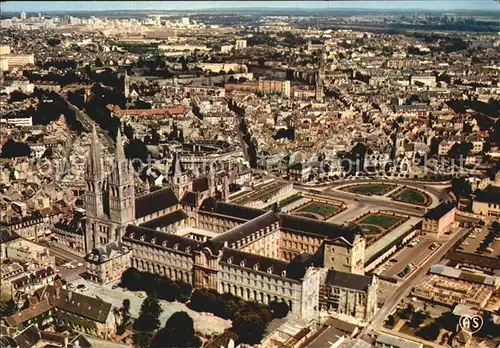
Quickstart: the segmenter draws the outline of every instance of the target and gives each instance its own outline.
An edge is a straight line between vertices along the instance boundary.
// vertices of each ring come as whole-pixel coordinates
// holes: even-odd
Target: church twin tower
[[[134,171],[130,161],[125,156],[121,134],[119,128],[116,140],[116,150],[113,163],[109,168],[105,167],[101,146],[94,124],[91,136],[91,146],[85,173],[86,189],[84,197],[86,213],[86,244],[87,252],[93,249],[121,239],[127,225],[134,222],[135,215]]]

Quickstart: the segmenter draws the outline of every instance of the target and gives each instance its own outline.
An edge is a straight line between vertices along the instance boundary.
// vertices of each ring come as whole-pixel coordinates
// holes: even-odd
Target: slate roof
[[[206,198],[202,203],[200,210],[203,212],[218,214],[236,218],[244,220],[250,220],[255,218],[261,215],[266,213],[266,210],[251,208],[244,206],[228,203],[217,201],[213,198]]]
[[[127,247],[120,243],[115,241],[115,242],[108,243],[105,245],[97,247],[99,248],[94,248],[85,258],[87,261],[100,263],[108,261],[118,255],[123,253],[124,251],[128,251]],[[95,255],[98,255],[98,259],[95,259]]]
[[[337,271],[330,269],[327,274],[325,284],[337,287],[352,289],[360,291],[365,291],[369,288],[367,287],[372,284],[372,277],[350,273]]]
[[[39,331],[37,327],[33,324],[27,328],[14,338],[14,339],[19,346],[20,347],[34,347],[41,339],[40,331]]]
[[[285,214],[279,214],[281,228],[285,230],[296,232],[304,232],[309,234],[320,235],[330,239],[336,239],[342,237],[350,243],[353,243],[355,236],[362,233],[359,227],[354,225],[343,226],[307,218]]]
[[[440,204],[434,208],[430,209],[424,216],[425,219],[438,220],[440,219],[454,208],[456,207],[452,204],[440,203],[442,204]]]
[[[23,323],[40,315],[48,311],[54,307],[47,300],[43,300],[43,301],[33,304],[28,308],[20,311],[10,316],[4,318],[5,322],[10,326],[17,327]]]
[[[6,243],[21,237],[18,234],[13,231],[5,229],[0,229],[0,244]]]
[[[484,189],[486,190],[479,191],[476,195],[474,199],[474,201],[482,202],[487,203],[499,204],[500,202],[500,188],[492,187],[494,186],[489,185],[489,186]]]
[[[54,226],[56,228],[70,233],[79,235],[83,235],[85,231],[84,232],[85,225],[84,221],[84,217],[78,214],[75,214],[71,219],[67,220],[59,220],[61,221],[55,223]]]
[[[204,176],[194,179],[192,183],[192,190],[195,192],[204,192],[209,190],[209,184],[208,177]]]
[[[493,270],[500,269],[500,259],[497,259],[476,254],[466,253],[455,251],[448,251],[443,258],[447,259],[462,263],[472,264],[477,266],[489,268]]]
[[[140,225],[140,226],[151,229],[155,229],[158,227],[166,227],[173,224],[181,221],[186,219],[189,216],[181,210],[176,210],[176,211],[146,222]]]
[[[125,233],[123,239],[124,240],[134,243],[138,243],[148,245],[153,245],[158,248],[163,248],[191,254],[193,250],[197,249],[202,243],[189,238],[183,237],[176,235],[158,231],[140,226],[128,225]],[[140,239],[144,236],[144,240]]]
[[[180,202],[185,206],[189,206],[196,207],[197,205],[197,198],[198,192],[186,191],[183,196]]]
[[[235,247],[232,244],[247,237],[248,236],[257,231],[273,224],[273,223],[280,222],[276,214],[270,211],[242,224],[222,234],[216,236],[207,242],[207,244],[212,250],[216,252],[226,245],[226,246],[231,247]]]
[[[47,299],[49,303],[58,309],[102,323],[105,323],[108,316],[111,311],[112,305],[109,303],[96,298],[91,297],[75,292],[61,288],[57,289],[52,285],[48,285],[43,288],[37,289],[35,293],[39,300]]]
[[[266,257],[229,248],[223,248],[221,261],[230,264],[236,265],[240,267],[263,272],[277,276],[282,277],[287,268],[288,262],[272,258]]]
[[[135,217],[140,218],[161,210],[174,206],[180,202],[171,188],[167,187],[139,197],[135,198]]]

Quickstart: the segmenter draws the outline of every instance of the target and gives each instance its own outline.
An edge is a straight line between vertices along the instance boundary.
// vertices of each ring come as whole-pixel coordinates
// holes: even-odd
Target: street
[[[462,228],[447,241],[414,272],[409,275],[405,282],[402,283],[399,288],[395,290],[382,307],[376,314],[370,323],[364,328],[359,337],[369,334],[372,334],[378,331],[388,315],[393,312],[396,307],[415,285],[419,283],[427,273],[431,265],[436,264],[455,243],[467,233],[468,233],[470,229]]]

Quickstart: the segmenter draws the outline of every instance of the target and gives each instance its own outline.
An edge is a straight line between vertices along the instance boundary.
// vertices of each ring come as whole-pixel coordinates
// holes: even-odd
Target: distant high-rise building
[[[181,17],[181,22],[184,26],[188,26],[190,23],[190,21],[188,17],[183,17],[182,19]]]
[[[26,20],[27,18],[27,16],[26,11],[25,13],[24,11],[20,13],[20,16],[21,20]]]

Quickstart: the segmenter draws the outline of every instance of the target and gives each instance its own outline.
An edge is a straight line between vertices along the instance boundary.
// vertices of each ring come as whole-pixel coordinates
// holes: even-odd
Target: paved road
[[[361,333],[360,337],[368,334],[372,334],[378,331],[387,317],[396,307],[399,303],[409,292],[417,284],[422,280],[427,273],[431,265],[437,263],[454,244],[467,233],[469,232],[469,229],[463,228],[454,235],[446,242],[426,261],[414,272],[409,275],[406,281],[402,283],[400,287],[393,293],[385,303],[383,307],[379,310],[370,323]]]
[[[92,128],[92,124],[94,123],[90,117],[80,109],[74,105],[70,103],[66,98],[65,100],[70,108],[75,111],[76,118],[89,133]],[[97,133],[100,138],[102,142],[108,149],[109,153],[114,153],[115,149],[114,142],[108,134],[106,133],[96,124]]]
[[[352,201],[351,202],[355,207],[356,215],[360,215],[362,209],[373,207],[373,209],[387,209],[400,211],[407,214],[420,217],[425,213],[425,208],[420,208],[407,204],[390,200],[389,198],[378,196],[364,196],[342,191],[325,190],[320,193],[314,193],[319,196],[325,196],[328,198],[333,198]],[[309,189],[303,188],[295,188],[300,191],[309,192]],[[360,201],[355,201],[356,197]]]
[[[399,261],[382,273],[383,276],[389,277],[393,277],[398,280],[402,279],[396,276],[400,272],[412,261],[415,265],[419,265],[427,255],[424,251],[429,253],[433,252],[429,248],[430,246],[435,240],[423,237],[419,237],[420,239],[419,243],[414,247],[408,246],[404,248],[399,252],[397,254],[393,255],[391,259],[396,259]]]
[[[419,188],[430,193],[434,195],[439,199],[445,199],[447,196],[445,189],[451,186],[447,183],[433,182],[425,182],[409,180],[404,180],[385,178],[376,178],[374,179],[362,178],[354,180],[344,180],[325,185],[319,185],[316,187],[324,189],[327,188],[332,188],[348,184],[367,183],[382,182],[408,186],[412,187]],[[298,184],[293,184],[298,188],[316,188],[313,186],[304,185]]]

